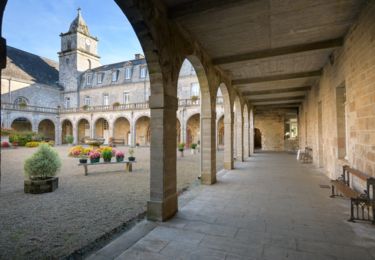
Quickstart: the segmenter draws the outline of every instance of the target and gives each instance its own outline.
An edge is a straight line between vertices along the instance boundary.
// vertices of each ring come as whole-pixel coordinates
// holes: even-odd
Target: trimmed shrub
[[[179,143],[178,145],[178,149],[179,151],[183,151],[185,147],[185,143]]]
[[[192,143],[190,147],[192,148],[190,149],[196,149],[197,145],[196,143]]]
[[[65,140],[68,144],[72,144],[74,141],[74,137],[71,135],[67,135],[65,136]]]
[[[33,132],[13,132],[9,137],[9,141],[12,143],[17,142],[19,146],[25,146],[26,144],[27,143],[33,141],[33,137],[37,134]]]
[[[55,176],[57,172],[61,167],[61,161],[56,151],[52,148],[45,144],[41,144],[36,152],[29,158],[25,162],[24,166],[25,176],[30,179],[44,179]]]
[[[35,141],[30,141],[32,142],[27,142],[25,145],[25,146],[30,148],[37,147],[38,147],[40,143]]]

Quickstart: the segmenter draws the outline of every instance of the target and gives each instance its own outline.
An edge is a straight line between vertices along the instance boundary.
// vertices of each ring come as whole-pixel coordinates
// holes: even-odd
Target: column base
[[[211,185],[215,183],[216,183],[216,173],[210,174],[212,173],[202,173],[201,176],[201,184],[207,185]]]
[[[224,169],[229,170],[230,170],[234,169],[234,165],[233,161],[229,162],[224,162]]]
[[[178,209],[178,205],[177,194],[175,194],[162,201],[148,201],[147,204],[147,219],[153,221],[165,221],[169,219],[175,215],[177,213]]]

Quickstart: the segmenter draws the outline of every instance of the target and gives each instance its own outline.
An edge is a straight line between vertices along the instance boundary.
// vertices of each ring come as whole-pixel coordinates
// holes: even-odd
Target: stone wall
[[[284,115],[277,110],[267,110],[265,111],[256,111],[254,119],[255,128],[259,129],[261,133],[262,150],[273,151],[284,151],[284,119],[285,119]]]
[[[375,43],[375,2],[369,1],[368,6],[364,9],[357,22],[352,27],[346,37],[343,46],[335,51],[325,66],[320,81],[310,92],[300,111],[300,121],[301,131],[300,146],[308,145],[313,148],[313,159],[315,164],[325,168],[329,177],[335,178],[341,173],[341,164],[348,164],[375,177]]]

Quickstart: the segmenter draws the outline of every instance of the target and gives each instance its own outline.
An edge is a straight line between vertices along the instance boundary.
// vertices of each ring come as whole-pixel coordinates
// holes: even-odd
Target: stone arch
[[[32,122],[33,121],[29,119],[31,118],[25,117],[18,117],[14,119],[13,119],[11,123],[11,128],[17,131],[24,132],[28,131],[32,131],[33,127]]]
[[[237,161],[242,161],[244,160],[243,143],[243,124],[244,126],[243,119],[243,105],[238,95],[236,95],[233,106],[234,116],[234,136],[233,134],[234,140],[233,139],[235,155]]]
[[[200,144],[201,140],[200,114],[199,113],[195,113],[188,118],[186,122],[186,147],[188,147],[189,148],[192,143]]]
[[[64,119],[61,124],[61,136],[62,144],[66,144],[66,136],[71,135],[69,136],[73,136],[73,125],[72,121],[68,119]]]
[[[18,96],[14,101],[14,105],[18,106],[19,105],[23,104],[28,105],[30,104],[29,99],[25,98],[27,97],[22,96]]]
[[[136,145],[146,146],[150,145],[151,141],[151,136],[150,121],[150,117],[143,115],[144,116],[139,116],[135,122],[135,141]]]
[[[222,95],[224,110],[224,116],[223,123],[224,127],[222,131],[224,131],[223,135],[224,155],[224,168],[227,169],[233,169],[234,165],[233,160],[233,128],[234,124],[233,111],[233,106],[231,100],[231,96],[227,86],[224,82],[223,82],[218,85],[218,88],[217,93],[220,88],[220,90]]]
[[[219,119],[217,123],[217,144],[218,150],[224,148],[225,141],[224,136],[224,115],[220,115],[222,116],[219,116]]]
[[[100,117],[96,119],[94,125],[94,138],[102,138],[104,139],[104,143],[108,144],[109,142],[110,133],[109,130],[109,120],[103,117]]]
[[[80,143],[84,143],[84,139],[87,138],[91,137],[90,131],[91,129],[90,123],[88,119],[84,118],[79,118],[81,119],[77,120],[77,142]]]
[[[118,139],[123,139],[125,145],[130,145],[131,143],[131,131],[130,120],[124,116],[119,116],[114,120],[113,127],[113,138]]]
[[[55,124],[51,119],[47,119],[47,118],[41,120],[38,125],[38,133],[43,135],[46,140],[50,140],[55,141]]]

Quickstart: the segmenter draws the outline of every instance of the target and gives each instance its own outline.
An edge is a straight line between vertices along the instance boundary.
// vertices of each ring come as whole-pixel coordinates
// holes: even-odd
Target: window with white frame
[[[65,97],[65,108],[70,108],[70,97]]]
[[[91,102],[91,98],[89,96],[85,96],[84,101],[84,105],[90,106]]]
[[[132,69],[131,67],[127,67],[126,69],[125,67],[125,79],[127,80],[131,79]]]
[[[86,85],[91,85],[92,83],[92,74],[87,74],[86,77]]]
[[[144,66],[140,68],[140,78],[146,78],[147,72],[147,67]]]
[[[97,84],[101,84],[103,82],[104,74],[105,73],[98,73],[97,76]]]
[[[103,94],[103,104],[104,106],[108,106],[109,104],[109,95],[107,94]]]
[[[130,96],[129,92],[124,92],[123,95],[123,104],[129,104]]]
[[[112,72],[112,82],[116,82],[118,79],[118,70],[116,70]]]
[[[194,96],[199,97],[199,83],[195,82],[193,83],[191,83],[191,96]]]

